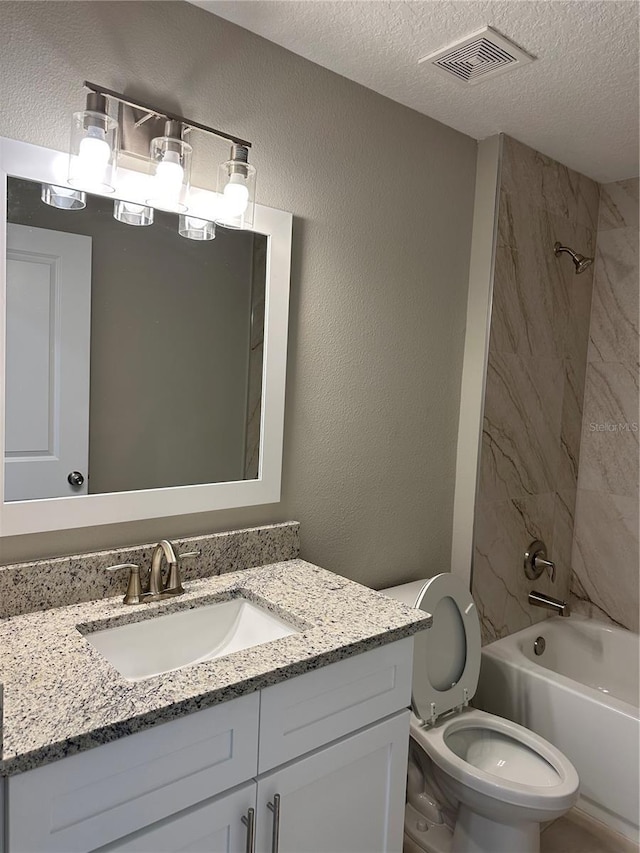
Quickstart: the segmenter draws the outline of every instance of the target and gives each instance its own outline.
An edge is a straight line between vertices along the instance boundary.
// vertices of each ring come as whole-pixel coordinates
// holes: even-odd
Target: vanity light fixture
[[[186,215],[180,215],[179,220],[179,232],[180,236],[193,240],[200,241],[209,241],[215,239],[215,225],[213,222]]]
[[[215,238],[215,223],[232,228],[250,228],[254,222],[256,170],[249,162],[250,142],[203,124],[86,81],[84,85],[89,91],[86,100],[86,110],[73,114],[67,187],[42,186],[42,201],[60,209],[80,209],[86,205],[85,190],[104,194],[114,192],[134,200],[117,200],[114,205],[114,218],[123,223],[140,227],[153,224],[154,208],[180,214],[178,234],[192,240],[211,240]],[[190,177],[192,146],[184,138],[190,131],[199,131],[232,142],[230,158],[218,167],[218,193],[209,211],[194,199],[190,191]],[[145,177],[135,170],[118,169],[119,155],[133,152],[148,164],[152,177]],[[119,150],[119,123],[109,115],[109,100],[120,103],[124,141],[134,138],[135,153],[126,145]],[[133,173],[152,182],[144,190],[131,195],[126,183]],[[149,140],[158,121],[163,121],[162,134]],[[129,128],[126,111],[136,115]],[[145,139],[144,151],[149,151],[148,161],[141,148]],[[211,219],[202,218],[208,211]]]
[[[114,202],[114,211],[113,215],[116,220],[124,224],[135,226],[149,226],[153,224],[154,218],[154,211],[153,207],[126,201],[118,200]]]
[[[41,188],[41,200],[46,204],[57,209],[68,210],[80,210],[86,208],[86,196],[85,192],[66,187],[49,184],[43,184]]]
[[[68,181],[71,186],[83,190],[110,193],[115,191],[114,175],[116,165],[118,145],[118,122],[108,115],[107,97],[99,92],[90,91],[86,99],[86,110],[73,113],[70,143]]]

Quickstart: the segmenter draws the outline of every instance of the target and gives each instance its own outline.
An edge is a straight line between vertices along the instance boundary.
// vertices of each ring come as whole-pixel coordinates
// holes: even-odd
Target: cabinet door
[[[257,763],[259,694],[253,693],[200,711],[12,777],[8,781],[8,850],[12,853],[85,853],[113,842],[246,782],[256,775]]]
[[[258,779],[258,820],[257,853],[401,853],[403,836],[404,803],[409,731],[409,711],[404,711],[386,720]]]
[[[179,853],[245,853],[251,846],[248,839],[249,809],[255,809],[256,783],[251,782],[234,791],[147,828],[105,847],[99,848],[100,853]]]

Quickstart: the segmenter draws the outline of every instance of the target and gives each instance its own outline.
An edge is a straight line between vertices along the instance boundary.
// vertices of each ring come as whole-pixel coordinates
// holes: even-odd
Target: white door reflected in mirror
[[[60,497],[87,493],[89,444],[89,380],[91,280],[91,241],[90,237],[8,223],[7,228],[7,291],[5,501]],[[83,483],[74,486],[69,480],[71,474],[80,474]]]

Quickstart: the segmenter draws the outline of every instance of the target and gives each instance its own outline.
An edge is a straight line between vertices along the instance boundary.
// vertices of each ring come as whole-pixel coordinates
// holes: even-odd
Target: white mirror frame
[[[291,213],[256,205],[253,231],[268,236],[265,307],[264,350],[259,469],[257,480],[218,483],[26,501],[0,502],[0,537],[213,511],[280,501],[283,437],[292,219]],[[6,256],[7,176],[56,185],[66,185],[67,154],[14,140],[0,137],[0,254],[3,260],[0,271],[0,448],[5,448],[5,409]],[[205,190],[196,190],[199,206],[216,195]],[[0,471],[0,495],[4,496],[4,449]]]

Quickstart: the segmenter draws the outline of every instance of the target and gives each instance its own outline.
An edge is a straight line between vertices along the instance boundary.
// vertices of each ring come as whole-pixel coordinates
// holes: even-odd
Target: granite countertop
[[[298,559],[185,583],[186,593],[177,598],[135,606],[124,606],[121,596],[11,617],[0,622],[0,675],[2,708],[2,753],[0,775],[15,774],[274,684],[288,678],[408,636],[431,625],[431,617],[365,587]],[[175,611],[241,595],[282,616],[301,632],[260,646],[141,681],[128,681],[87,641],[83,633],[105,627],[105,620],[121,624]]]

